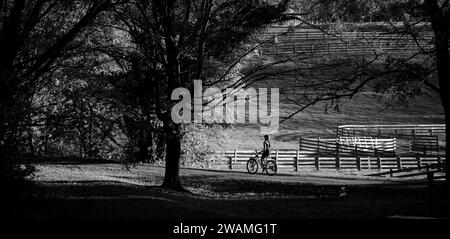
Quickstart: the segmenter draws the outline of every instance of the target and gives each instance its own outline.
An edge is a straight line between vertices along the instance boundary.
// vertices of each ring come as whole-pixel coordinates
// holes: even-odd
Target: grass
[[[135,168],[128,169],[118,164],[100,164],[82,165],[60,164],[44,164],[36,166],[39,171],[35,180],[37,184],[32,198],[21,201],[18,207],[13,210],[15,218],[42,219],[70,218],[97,219],[113,218],[130,219],[208,219],[212,218],[293,219],[326,218],[331,219],[354,218],[384,218],[395,215],[418,216],[443,216],[441,199],[443,194],[442,185],[437,184],[435,194],[435,212],[431,214],[429,206],[428,190],[424,182],[403,180],[396,181],[376,180],[354,177],[334,177],[291,175],[280,175],[273,177],[262,175],[250,175],[246,173],[183,169],[181,173],[184,185],[191,192],[174,192],[165,190],[158,187],[162,180],[164,168],[145,165],[139,165]],[[346,195],[340,198],[338,194],[344,184]]]
[[[403,102],[398,102],[384,94],[374,93],[371,89],[366,89],[352,98],[344,98],[340,100],[341,106],[339,111],[329,109],[325,111],[326,102],[318,103],[306,109],[280,125],[279,132],[271,136],[272,149],[298,149],[298,137],[314,137],[331,138],[336,136],[336,126],[350,124],[441,124],[445,122],[444,112],[440,98],[437,93],[422,87],[422,93],[407,99]],[[236,124],[225,130],[225,135],[229,142],[219,146],[223,150],[248,150],[261,149],[263,138],[258,126],[254,124]],[[292,97],[294,84],[296,75],[294,74],[292,79],[287,76],[273,76],[252,86],[256,88],[279,88],[280,94],[280,117],[283,118],[298,110],[299,106],[285,99]],[[344,70],[336,69],[332,67],[326,67],[304,74],[312,74],[316,77],[329,77],[333,79],[340,74],[346,74]],[[292,63],[287,63],[285,67],[297,67]],[[211,138],[211,142],[216,141]]]
[[[399,105],[388,109],[382,102],[378,102],[374,97],[369,94],[362,94],[351,100],[343,100],[343,106],[340,112],[333,112],[325,113],[323,104],[316,105],[300,113],[280,126],[280,131],[276,134],[271,136],[271,144],[274,149],[296,149],[298,146],[298,138],[302,136],[305,137],[318,137],[329,138],[335,136],[337,126],[348,124],[437,124],[444,123],[444,116],[442,107],[440,101],[435,97],[428,95],[419,97],[409,101],[407,105]],[[224,130],[230,139],[229,144],[225,145],[224,150],[251,150],[261,148],[263,139],[258,127],[254,126],[237,126]],[[281,115],[285,116],[294,111],[297,107],[291,104],[284,104],[282,103],[280,107]]]

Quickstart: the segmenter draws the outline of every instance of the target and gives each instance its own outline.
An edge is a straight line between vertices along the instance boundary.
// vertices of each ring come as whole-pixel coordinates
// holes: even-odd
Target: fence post
[[[297,155],[294,160],[295,166],[295,171],[298,172],[298,162],[300,155],[300,150],[297,150]]]
[[[358,149],[358,147],[355,143],[355,152],[356,156],[357,170],[360,171],[361,171],[361,160],[359,156]]]
[[[356,158],[357,166],[357,170],[360,171],[361,171],[361,158],[359,157]]]
[[[382,169],[381,159],[378,155],[377,158],[377,162],[378,170],[381,171]]]
[[[234,161],[236,164],[237,158],[237,151],[235,148],[234,153]],[[233,162],[232,160],[230,163],[230,170],[232,170],[232,166]]]
[[[294,43],[293,47],[294,55],[296,54],[296,45]]]
[[[376,148],[375,147],[374,151],[376,159],[377,165],[378,172],[379,170],[380,172],[382,168],[381,163],[381,159],[378,153],[378,149]]]
[[[427,174],[427,182],[429,190],[429,203],[430,211],[431,215],[434,215],[434,180],[434,172],[432,171],[428,171]]]
[[[320,160],[319,162],[320,158],[319,160],[320,154],[320,137],[318,137],[317,140],[317,155],[315,159],[315,162],[316,168],[319,172],[320,168]]]
[[[278,159],[278,154],[279,150],[277,148],[275,158],[275,162],[277,165]]]
[[[320,165],[319,158],[318,154],[315,158],[315,165],[318,172],[320,169]]]
[[[337,140],[336,141],[336,166],[337,170],[340,170],[341,168],[340,162],[339,149],[339,144]]]
[[[232,164],[233,160],[232,162],[232,157],[229,157],[229,169],[232,170]]]
[[[301,152],[302,148],[302,137],[300,137],[299,140],[299,149]]]
[[[418,156],[416,156],[417,161],[417,165],[419,169],[422,167],[422,163],[420,155]]]
[[[397,160],[397,166],[398,170],[401,170],[402,169],[402,165],[401,158],[400,156],[396,156]]]
[[[317,140],[317,152],[319,155],[320,151],[320,137],[318,137]]]

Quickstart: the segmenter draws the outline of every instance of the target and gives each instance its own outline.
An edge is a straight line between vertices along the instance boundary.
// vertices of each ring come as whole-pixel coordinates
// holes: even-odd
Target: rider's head
[[[268,135],[264,135],[264,138],[265,140],[269,140],[269,136]]]

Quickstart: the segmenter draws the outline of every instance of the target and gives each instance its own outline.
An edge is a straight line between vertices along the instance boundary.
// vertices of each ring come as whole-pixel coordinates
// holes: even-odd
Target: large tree
[[[126,27],[137,49],[143,80],[150,86],[147,99],[149,108],[163,124],[165,146],[166,168],[163,187],[174,189],[182,189],[179,175],[180,159],[182,150],[181,142],[184,130],[184,125],[173,122],[171,116],[171,110],[176,102],[171,100],[171,94],[174,89],[181,87],[192,89],[194,79],[201,79],[206,84],[215,81],[205,73],[207,60],[221,62],[226,65],[228,61],[233,62],[233,57],[239,58],[236,53],[241,44],[245,44],[253,33],[272,23],[283,20],[283,15],[286,9],[288,1],[281,1],[276,4],[261,3],[257,1],[186,0],[184,1],[170,0],[148,2],[136,1],[117,9],[118,16]]]

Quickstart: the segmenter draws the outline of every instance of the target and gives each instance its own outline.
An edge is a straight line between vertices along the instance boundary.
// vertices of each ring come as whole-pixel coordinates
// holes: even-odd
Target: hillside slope
[[[394,100],[387,95],[380,94],[367,89],[356,95],[351,99],[341,99],[341,104],[338,111],[331,109],[325,110],[326,104],[330,105],[330,103],[322,102],[310,107],[281,124],[279,132],[271,136],[272,147],[275,149],[296,149],[298,146],[298,138],[301,136],[330,138],[335,136],[336,127],[340,125],[351,124],[437,124],[444,123],[444,114],[439,95],[423,86],[419,95],[409,98],[404,102],[398,102]],[[250,150],[262,148],[263,135],[261,135],[259,126],[252,124],[245,124],[241,125],[233,125],[223,131],[230,142],[221,145],[222,150]],[[268,79],[263,82],[258,82],[252,86],[256,88],[266,88],[275,87],[280,89],[280,104],[279,109],[281,118],[285,117],[299,109],[299,106],[285,100],[283,100],[291,87],[290,79],[272,80]]]

